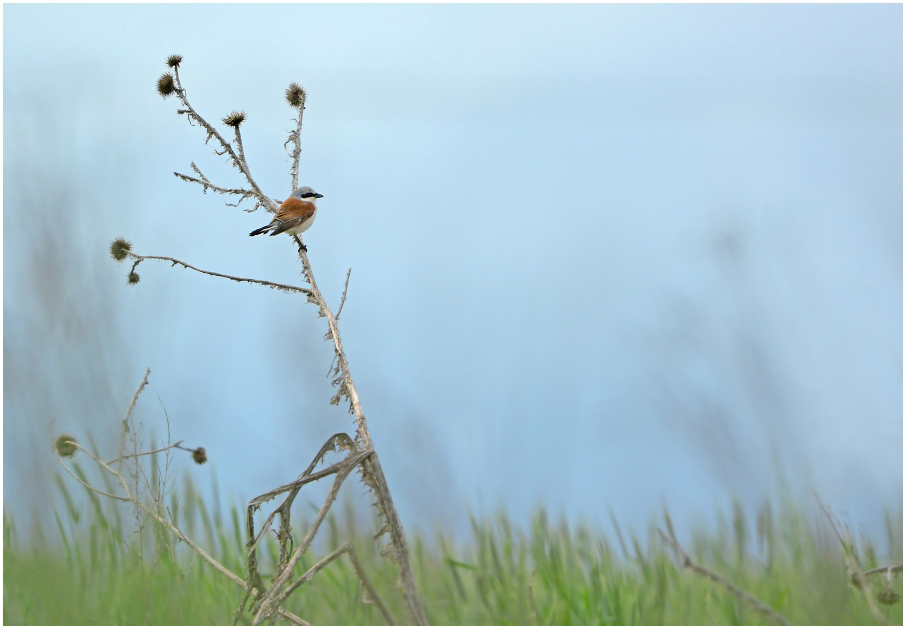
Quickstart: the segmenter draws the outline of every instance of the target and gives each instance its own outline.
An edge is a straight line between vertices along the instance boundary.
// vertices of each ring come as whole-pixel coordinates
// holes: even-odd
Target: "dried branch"
[[[171,522],[161,517],[141,503],[135,503],[141,509],[149,516],[154,519],[188,546],[216,569],[239,586],[246,588],[246,582],[218,562],[205,551],[186,536]],[[309,623],[292,613],[279,607],[274,613],[300,625],[308,625]]]
[[[336,319],[338,320],[346,301],[349,282],[351,274],[351,267],[347,273],[344,288],[342,294],[341,301],[338,310],[336,314]]]
[[[69,469],[57,454],[58,461],[65,471],[79,483],[89,490],[101,495],[117,500],[125,502],[132,502],[131,497],[125,497],[114,495],[94,487],[82,479]],[[85,451],[83,447],[75,442],[71,441],[67,443],[75,445],[80,450]]]
[[[120,442],[120,450],[121,459],[125,449],[126,436],[129,431],[129,423],[138,398],[140,394],[148,383],[148,377],[150,373],[150,368],[147,368],[143,379],[134,394],[122,423]]]
[[[903,563],[894,564],[884,567],[882,567],[870,570],[863,573],[866,577],[867,576],[884,573],[890,574],[903,571],[903,566]]]
[[[280,558],[278,566],[278,572],[284,569],[289,560],[287,543],[292,540],[289,526],[292,504],[302,487],[306,484],[342,470],[347,460],[342,461],[316,473],[312,473],[316,465],[323,460],[327,453],[338,449],[353,450],[354,445],[351,439],[343,433],[337,433],[327,440],[309,465],[296,481],[265,493],[250,501],[247,512],[248,557],[247,562],[247,575],[250,586],[238,608],[237,614],[241,612],[251,594],[251,585],[258,587],[259,595],[254,600],[255,604],[267,590],[258,572],[257,548],[264,536],[269,530],[275,518],[279,515],[282,519],[278,536],[280,543]],[[254,514],[261,504],[285,492],[290,493],[268,517],[261,526],[257,535],[255,531]]]
[[[107,462],[108,466],[114,463],[124,459],[134,458],[142,456],[145,456],[161,452],[176,448],[181,448],[180,444],[181,444],[183,440],[181,440],[172,444],[153,450],[142,452],[123,455]]]
[[[400,583],[412,625],[427,625],[427,620],[421,605],[410,560],[408,546],[402,525],[390,494],[389,486],[383,472],[376,452],[362,467],[362,481],[377,495],[376,507],[388,526],[387,531],[391,536],[390,549],[386,554],[400,569]],[[337,395],[343,395],[349,400],[351,413],[355,416],[357,425],[356,442],[359,449],[373,451],[374,447],[367,425],[359,397],[350,373],[348,362],[342,344],[337,321],[316,284],[304,245],[298,236],[294,236],[305,275],[311,286],[309,300],[319,306],[320,314],[327,319],[330,336],[334,344],[338,367],[341,374],[341,386]]]
[[[161,260],[171,262],[173,266],[180,265],[187,269],[193,270],[197,272],[217,277],[220,277],[238,282],[245,282],[265,286],[286,292],[295,293],[310,294],[309,290],[304,288],[261,280],[250,278],[239,277],[201,269],[177,259],[166,256],[142,256],[128,251],[125,255],[131,259],[135,260],[130,276],[134,274],[138,264],[145,260]]]
[[[125,477],[119,472],[76,441],[70,440],[65,443],[70,444],[96,462],[106,471],[116,477],[126,494],[126,497],[115,495],[96,488],[82,479],[71,470],[70,470],[57,452],[57,460],[66,472],[82,485],[92,492],[123,502],[128,502],[159,523],[225,576],[241,587],[246,588],[246,582],[223,566],[189,538],[177,527],[170,521],[154,512],[152,508],[142,502],[132,495]],[[278,615],[297,624],[304,625],[308,623],[285,609],[280,608],[274,611]]]
[[[311,526],[283,570],[275,579],[271,587],[261,601],[253,625],[259,625],[272,615],[277,606],[285,599],[288,594],[284,589],[296,565],[310,545],[338,494],[341,486],[347,475],[363,461],[374,454],[372,450],[351,454],[344,462],[343,469],[337,473],[333,484],[329,493]]]
[[[344,545],[330,553],[319,561],[301,576],[289,585],[286,590],[283,598],[287,597],[300,586],[312,580],[317,573],[335,559],[346,553],[351,546],[348,542]]]
[[[659,529],[657,530],[664,544],[672,548],[680,559],[683,566],[692,570],[723,586],[739,599],[747,603],[757,611],[771,618],[776,624],[789,625],[788,621],[779,613],[769,606],[735,585],[718,573],[695,562],[691,558],[682,548],[675,538],[667,535]]]
[[[289,154],[292,158],[291,175],[292,189],[298,188],[298,174],[301,151],[301,130],[305,105],[306,95],[304,90],[296,84],[292,84],[287,91],[287,98],[291,106],[295,107],[298,111],[298,115],[295,120],[296,124],[296,128],[290,134],[283,147],[292,142],[294,146],[293,151]]]
[[[247,164],[244,152],[239,124],[236,124],[233,126],[235,134],[235,141],[237,148],[239,159],[243,164]]]
[[[175,84],[176,88],[175,93],[186,108],[177,112],[181,114],[185,114],[190,121],[198,124],[208,132],[206,142],[214,137],[224,149],[220,151],[214,150],[217,155],[227,155],[233,164],[246,178],[259,202],[266,207],[271,207],[272,202],[262,191],[254,180],[244,159],[237,154],[230,143],[225,140],[221,134],[200,115],[196,111],[188,101],[186,91],[182,86],[178,66],[174,70]]]
[[[349,558],[360,581],[366,589],[368,596],[364,602],[376,605],[389,625],[393,626],[397,625],[396,621],[373,586],[364,569],[352,544],[347,542],[343,545],[322,559],[289,586],[286,592],[287,596],[298,587],[310,581],[315,575],[329,563],[345,553]]]
[[[815,496],[820,505],[843,549],[844,557],[847,563],[850,580],[861,592],[872,615],[875,621],[880,624],[887,624],[886,620],[875,603],[871,590],[871,585],[860,567],[850,544],[845,541],[843,536],[838,529],[835,521],[829,509],[816,493]]]
[[[209,181],[199,172],[200,178],[189,176],[175,171],[173,174],[184,181],[197,184],[202,185],[205,190],[210,189],[220,194],[237,195],[240,197],[235,203],[226,202],[228,206],[237,207],[245,200],[251,197],[255,197],[254,191],[237,188],[225,188],[214,184]],[[261,203],[256,203],[256,209]],[[193,168],[197,169],[193,163]]]
[[[397,623],[376,591],[366,573],[352,544],[347,544],[347,553],[351,562],[363,585],[366,589],[370,598],[369,601],[375,604],[379,609],[389,625],[397,625]]]

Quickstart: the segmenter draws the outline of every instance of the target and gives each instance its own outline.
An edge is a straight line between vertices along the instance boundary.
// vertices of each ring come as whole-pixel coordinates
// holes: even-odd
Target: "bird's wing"
[[[271,235],[277,235],[303,223],[312,217],[315,213],[316,207],[313,203],[293,198],[288,198],[281,206],[278,210],[275,216],[275,220],[279,221],[280,225],[274,229]]]
[[[275,229],[271,236],[285,232],[285,231],[303,223],[315,215],[315,204],[308,201],[303,201],[299,199],[286,199],[277,211],[274,219],[280,222],[280,226]]]
[[[299,222],[303,222],[315,214],[316,207],[314,203],[294,198],[290,198],[285,200],[276,213],[275,218],[281,222],[299,219]]]

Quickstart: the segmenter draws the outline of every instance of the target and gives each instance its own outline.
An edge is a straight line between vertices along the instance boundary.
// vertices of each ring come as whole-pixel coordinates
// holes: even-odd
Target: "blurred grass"
[[[440,533],[430,540],[417,536],[410,538],[415,573],[430,623],[447,625],[604,624],[767,624],[767,620],[724,589],[687,570],[680,570],[651,527],[644,539],[622,532],[614,515],[616,540],[587,529],[554,522],[541,510],[527,526],[516,525],[503,516],[484,520],[472,519],[471,538],[457,547]],[[65,512],[57,514],[57,537],[45,540],[37,528],[21,541],[14,515],[4,511],[4,624],[177,624],[229,624],[243,592],[156,525],[91,494],[72,495],[61,478]],[[794,624],[875,624],[861,593],[848,584],[839,543],[819,519],[811,519],[791,504],[777,510],[765,504],[752,527],[738,506],[712,531],[696,530],[685,546],[690,556],[776,609]],[[363,590],[347,559],[340,558],[290,598],[287,607],[310,622],[321,624],[384,624],[375,607],[361,604]],[[225,520],[222,509],[209,509],[189,483],[178,498],[171,494],[169,512],[182,530],[233,572],[244,578],[243,510],[234,506]],[[388,563],[378,558],[376,545],[348,508],[345,514],[328,519],[323,549],[333,549],[348,540],[353,541],[372,580],[399,623],[406,615],[394,586],[398,574]],[[863,571],[902,560],[902,515],[890,516],[885,549],[876,548],[864,537],[857,546]],[[902,624],[902,602],[879,606],[889,623]],[[264,575],[274,563],[276,547],[271,536],[261,555]],[[891,589],[902,596],[902,573],[895,575]],[[870,578],[875,593],[887,585],[883,577]],[[317,560],[308,555],[299,568],[303,571]],[[297,538],[305,523],[293,523]],[[251,621],[248,612],[240,618],[240,625]]]

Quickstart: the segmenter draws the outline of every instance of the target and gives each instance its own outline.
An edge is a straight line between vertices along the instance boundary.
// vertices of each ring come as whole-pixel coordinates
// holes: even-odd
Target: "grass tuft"
[[[586,527],[571,527],[540,510],[525,528],[502,516],[471,520],[472,535],[465,543],[455,546],[439,532],[430,540],[415,535],[410,541],[416,577],[430,623],[447,625],[766,624],[770,621],[725,589],[678,564],[670,549],[661,543],[654,524],[643,538],[618,525],[613,513],[615,540]],[[243,592],[166,533],[147,526],[134,533],[122,530],[122,522],[135,523],[92,493],[71,495],[61,481],[64,510],[55,514],[59,539],[23,541],[13,516],[4,512],[4,623],[9,624],[229,624]],[[765,506],[752,522],[735,506],[715,532],[696,530],[685,545],[692,560],[716,572],[796,624],[876,624],[861,592],[849,585],[841,549],[822,524],[791,507]],[[287,600],[286,608],[317,624],[384,624],[377,607],[362,604],[364,590],[348,560],[341,558]],[[244,510],[234,506],[225,519],[206,505],[192,485],[187,483],[167,508],[181,528],[236,574],[245,575]],[[349,511],[327,521],[330,546],[352,541],[376,589],[397,619],[406,616],[394,584],[399,574],[376,554],[379,546]],[[901,514],[890,514],[888,548],[878,548],[863,538],[854,550],[864,571],[902,561]],[[873,574],[868,578],[887,622],[902,625],[902,572]],[[278,557],[277,545],[270,538],[260,554],[265,581]],[[321,556],[305,556],[299,574],[315,563]],[[303,521],[292,527],[301,532]],[[239,622],[251,622],[248,613]]]

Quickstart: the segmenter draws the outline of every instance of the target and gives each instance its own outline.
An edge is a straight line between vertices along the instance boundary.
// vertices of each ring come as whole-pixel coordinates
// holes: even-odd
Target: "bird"
[[[255,236],[270,231],[270,237],[282,233],[297,235],[307,230],[313,223],[316,216],[316,200],[324,196],[316,192],[310,187],[304,186],[296,189],[280,206],[276,212],[274,218],[269,224],[250,232],[249,236]]]

